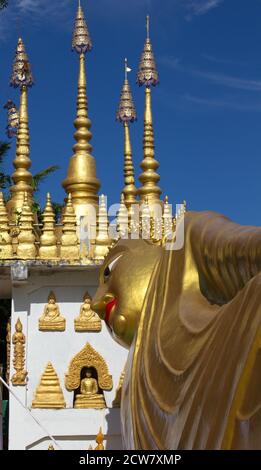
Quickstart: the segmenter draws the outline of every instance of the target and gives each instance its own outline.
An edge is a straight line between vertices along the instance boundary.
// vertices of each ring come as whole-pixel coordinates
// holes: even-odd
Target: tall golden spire
[[[127,59],[125,59],[125,77],[124,84],[122,89],[119,107],[117,113],[116,119],[121,123],[123,123],[124,127],[125,138],[124,145],[124,178],[125,186],[123,190],[125,204],[128,209],[131,205],[136,203],[137,189],[135,185],[134,167],[132,157],[132,148],[131,144],[130,135],[129,123],[133,122],[137,119],[136,112],[128,79],[127,75],[130,70],[128,66]]]
[[[160,165],[155,158],[154,136],[151,101],[151,86],[156,86],[159,82],[159,78],[150,39],[150,20],[148,15],[147,17],[147,37],[141,58],[139,68],[137,75],[137,82],[140,86],[145,85],[145,103],[144,126],[144,139],[143,143],[144,157],[141,163],[141,168],[143,171],[139,178],[142,185],[138,190],[142,202],[144,202],[147,196],[149,204],[157,203],[160,200],[161,190],[157,185],[160,179],[160,177],[156,171]]]
[[[98,207],[98,198],[97,194],[100,187],[100,183],[96,176],[96,165],[94,157],[92,155],[92,147],[90,143],[92,136],[91,129],[91,121],[88,116],[88,108],[86,88],[85,53],[93,48],[83,11],[80,2],[79,3],[73,36],[72,47],[79,55],[80,61],[77,106],[77,116],[74,125],[76,129],[74,136],[76,143],[73,148],[74,154],[70,161],[67,176],[62,185],[68,194],[70,193],[72,197],[72,201],[78,222],[81,216],[89,215],[90,211],[89,205]]]
[[[27,193],[30,205],[32,201],[32,175],[29,171],[31,166],[30,153],[30,142],[28,120],[28,106],[27,89],[33,85],[33,80],[30,63],[29,62],[22,39],[19,37],[16,52],[10,84],[15,88],[20,87],[20,100],[19,123],[17,134],[16,155],[14,162],[15,171],[12,176],[14,184],[11,188],[11,198],[7,204],[7,208],[10,218],[12,219],[16,218],[16,212],[22,210],[24,199],[24,193]]]

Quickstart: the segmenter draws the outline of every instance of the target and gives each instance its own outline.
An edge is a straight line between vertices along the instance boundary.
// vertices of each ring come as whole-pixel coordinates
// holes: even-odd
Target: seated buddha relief
[[[80,385],[80,393],[76,392],[74,404],[74,408],[87,408],[102,409],[106,407],[104,396],[102,390],[99,388],[98,381],[95,376],[97,376],[97,371],[93,368],[83,368],[81,375],[82,377]]]
[[[55,293],[51,291],[48,297],[48,303],[45,305],[43,313],[39,320],[39,331],[64,331],[65,329],[66,322],[65,318],[61,315],[59,307],[56,302],[56,298]]]
[[[83,299],[84,303],[81,305],[80,312],[79,316],[74,320],[75,330],[76,331],[80,332],[84,331],[86,332],[97,331],[97,332],[101,331],[101,321],[99,317],[96,312],[95,312],[91,309],[91,305],[92,299],[88,292],[86,292]]]
[[[106,407],[104,392],[112,390],[113,386],[112,377],[109,373],[108,367],[104,358],[88,343],[71,359],[67,372],[65,375],[65,385],[68,391],[74,392],[73,407],[76,408],[86,408],[101,409]]]

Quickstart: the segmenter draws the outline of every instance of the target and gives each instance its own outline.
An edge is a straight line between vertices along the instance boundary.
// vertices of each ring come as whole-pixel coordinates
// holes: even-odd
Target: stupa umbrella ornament
[[[28,88],[32,87],[34,82],[30,64],[25,49],[24,44],[21,38],[19,37],[16,51],[10,83],[12,87],[20,89],[20,99],[19,120],[17,133],[16,152],[16,156],[13,162],[15,169],[15,171],[12,176],[14,184],[11,188],[11,198],[7,204],[8,213],[11,218],[15,218],[17,212],[22,210],[24,199],[24,194],[27,193],[29,205],[32,205],[32,195],[33,191],[32,184],[32,175],[29,170],[31,166],[30,153],[30,142],[28,118]]]
[[[131,205],[137,203],[137,189],[135,185],[135,179],[133,162],[132,155],[132,148],[131,144],[129,124],[135,122],[137,119],[136,111],[128,79],[128,74],[131,70],[128,65],[127,59],[125,59],[124,68],[124,74],[125,76],[118,109],[116,117],[117,121],[123,124],[124,128],[124,183],[125,183],[123,191],[125,205],[130,210]]]

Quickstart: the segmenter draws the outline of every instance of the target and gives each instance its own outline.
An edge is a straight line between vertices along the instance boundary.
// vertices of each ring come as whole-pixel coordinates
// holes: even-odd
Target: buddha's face
[[[49,303],[53,305],[54,303],[55,305],[55,301],[52,297],[49,301]]]
[[[145,296],[153,270],[162,252],[162,247],[155,246],[144,240],[120,240],[117,244],[110,252],[105,261],[100,273],[100,286],[93,300],[91,307],[106,323],[111,334],[115,340],[125,347],[130,347],[137,329]]]
[[[86,371],[86,376],[87,378],[91,378],[92,375],[90,371]]]

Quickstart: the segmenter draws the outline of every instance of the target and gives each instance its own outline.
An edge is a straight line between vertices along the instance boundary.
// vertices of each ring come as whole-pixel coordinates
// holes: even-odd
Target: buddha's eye
[[[108,280],[113,269],[113,268],[121,257],[123,255],[120,255],[112,261],[107,266],[104,270],[103,276],[104,278],[104,282],[106,282]]]

